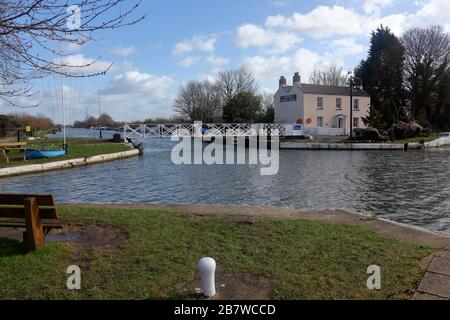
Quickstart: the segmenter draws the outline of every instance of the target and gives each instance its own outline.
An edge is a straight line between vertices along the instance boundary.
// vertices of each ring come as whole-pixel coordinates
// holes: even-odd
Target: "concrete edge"
[[[364,150],[405,150],[405,144],[385,143],[311,143],[289,142],[280,142],[280,149],[303,150],[347,150],[351,151]],[[408,149],[414,150],[421,149],[425,148],[426,149],[446,147],[450,147],[450,137],[443,137],[433,141],[424,143],[426,144],[418,143],[408,143]]]
[[[51,171],[69,169],[77,167],[84,166],[106,162],[128,158],[136,156],[139,156],[139,150],[137,149],[130,150],[116,153],[100,155],[85,158],[81,158],[58,161],[40,164],[27,165],[15,167],[11,167],[5,168],[0,169],[0,178],[16,176],[39,173]]]
[[[443,137],[436,140],[429,142],[425,143],[425,148],[435,148],[446,147],[450,146],[450,137]]]
[[[401,144],[381,143],[380,144],[374,143],[366,143],[368,144],[360,143],[309,143],[287,142],[281,142],[280,145],[280,149],[305,150],[361,150],[390,150],[403,151],[405,147]]]
[[[357,212],[350,209],[345,209],[343,210],[351,214],[360,216],[363,218],[371,218],[376,219],[380,221],[394,225],[402,228],[406,228],[424,233],[428,233],[429,234],[443,237],[447,237],[450,242],[450,234],[448,234],[438,231],[429,229],[422,227],[404,223],[398,222],[388,219],[380,217],[377,217],[377,216],[367,212]],[[340,210],[338,209],[330,209],[333,210]]]

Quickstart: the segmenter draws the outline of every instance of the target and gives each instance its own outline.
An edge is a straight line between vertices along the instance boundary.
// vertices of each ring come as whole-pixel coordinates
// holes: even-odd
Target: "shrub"
[[[388,130],[389,132],[389,137],[392,141],[396,140],[400,140],[424,136],[424,132],[425,130],[422,126],[415,122],[405,123],[407,122],[399,122],[395,124]]]
[[[357,140],[358,139],[361,137],[362,133],[362,129],[360,128],[356,128],[352,131],[354,132],[354,136]]]
[[[422,132],[422,136],[425,137],[431,136],[432,134],[432,129],[428,128],[424,128]]]
[[[377,129],[373,128],[369,128],[362,130],[362,131],[360,140],[367,141],[373,141],[375,142],[386,141],[387,139],[381,135]]]

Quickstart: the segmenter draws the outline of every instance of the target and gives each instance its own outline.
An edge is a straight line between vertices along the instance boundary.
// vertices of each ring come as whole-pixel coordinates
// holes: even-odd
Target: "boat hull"
[[[35,150],[27,149],[25,152],[25,158],[28,160],[38,159],[55,158],[64,156],[66,154],[65,150]]]

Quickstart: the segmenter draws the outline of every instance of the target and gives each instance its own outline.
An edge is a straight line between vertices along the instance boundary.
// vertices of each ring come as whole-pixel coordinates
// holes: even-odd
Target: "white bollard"
[[[203,295],[209,298],[214,297],[216,294],[215,283],[215,279],[216,263],[214,259],[210,258],[204,258],[199,261],[198,266],[202,283]]]

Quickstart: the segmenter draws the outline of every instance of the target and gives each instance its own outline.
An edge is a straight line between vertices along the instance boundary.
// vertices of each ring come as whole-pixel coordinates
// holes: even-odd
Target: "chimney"
[[[282,87],[286,87],[287,83],[286,78],[283,76],[281,76],[279,81],[279,85],[280,89]]]
[[[301,84],[301,78],[298,72],[296,72],[293,78],[293,85],[297,85],[300,86]]]

